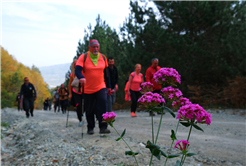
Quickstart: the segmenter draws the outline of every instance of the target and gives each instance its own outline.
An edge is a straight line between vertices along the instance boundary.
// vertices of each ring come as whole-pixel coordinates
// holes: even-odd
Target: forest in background
[[[48,86],[44,81],[40,73],[39,69],[35,66],[33,65],[31,69],[30,68],[25,66],[21,63],[18,63],[16,59],[11,55],[2,47],[1,48],[1,108],[8,107],[12,107],[17,105],[16,101],[16,97],[17,95],[20,91],[21,86],[24,82],[24,77],[28,77],[29,78],[29,82],[33,84],[36,90],[37,96],[37,98],[34,104],[35,109],[42,109],[43,107],[43,103],[44,99],[51,96]]]
[[[114,57],[116,65],[119,71],[119,90],[117,94],[117,103],[124,106],[124,89],[125,83],[129,75],[134,69],[134,65],[139,62],[142,66],[142,73],[145,74],[146,70],[151,64],[151,58],[158,58],[160,67],[168,67],[175,68],[181,76],[182,83],[177,87],[183,92],[184,96],[190,98],[192,102],[197,103],[209,107],[224,107],[245,108],[246,98],[246,1],[217,1],[153,1],[157,11],[151,7],[147,7],[147,2],[141,3],[137,1],[130,1],[130,8],[131,12],[124,22],[118,32],[103,21],[98,14],[95,27],[90,24],[84,31],[84,37],[78,42],[77,55],[73,58],[77,60],[80,55],[88,50],[88,44],[90,39],[97,39],[100,44],[100,52],[104,54],[108,57]],[[65,85],[69,84],[68,83],[71,70],[69,70],[66,75]]]

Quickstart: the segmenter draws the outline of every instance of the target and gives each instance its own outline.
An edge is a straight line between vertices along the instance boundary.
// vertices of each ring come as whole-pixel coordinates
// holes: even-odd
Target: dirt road
[[[190,140],[190,152],[199,154],[187,159],[186,165],[202,166],[211,165],[246,165],[246,143],[246,125],[244,116],[232,115],[228,114],[229,111],[233,112],[232,110],[222,111],[207,110],[212,116],[212,121],[211,125],[198,125],[205,131],[203,132],[194,129],[192,130]],[[71,111],[69,119],[69,127],[65,128],[67,114],[56,114],[52,111],[35,110],[34,117],[27,119],[25,116],[24,112],[19,112],[14,109],[6,109],[1,111],[1,120],[11,124],[18,119],[18,125],[15,127],[10,128],[17,132],[18,126],[22,126],[28,124],[32,125],[37,124],[56,134],[61,138],[77,144],[87,148],[95,146],[104,154],[111,152],[118,155],[112,159],[109,155],[106,160],[110,160],[111,164],[119,164],[122,162],[126,165],[135,165],[132,157],[123,155],[125,151],[129,150],[126,146],[123,141],[116,142],[114,139],[118,138],[118,136],[114,129],[109,126],[111,133],[106,137],[102,137],[99,133],[98,125],[96,123],[95,134],[93,135],[86,135],[86,123],[83,128],[83,140],[81,136],[82,128],[77,127],[78,123],[75,112]],[[131,118],[129,110],[116,110],[117,117],[114,123],[115,128],[121,133],[126,128],[126,133],[124,137],[129,143],[133,150],[141,153],[137,157],[141,165],[148,165],[150,157],[149,150],[144,147],[147,141],[151,139],[151,117],[145,112],[138,112],[136,118]],[[171,142],[170,136],[171,129],[175,130],[178,121],[172,117],[168,112],[163,117],[161,129],[157,143],[165,153],[170,146]],[[179,125],[177,136],[178,140],[187,139],[189,128]],[[160,118],[160,114],[159,115],[154,116],[154,121],[155,135],[156,133]],[[165,158],[162,158],[160,161],[154,158],[154,165],[164,165]],[[2,145],[7,149],[8,139],[3,138]],[[174,165],[177,159],[171,159],[167,165]],[[179,151],[174,150],[174,154]],[[236,110],[239,111],[246,111],[244,110]]]

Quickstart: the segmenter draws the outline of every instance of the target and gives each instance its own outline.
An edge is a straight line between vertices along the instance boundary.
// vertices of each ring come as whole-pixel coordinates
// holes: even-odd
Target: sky
[[[96,19],[99,13],[101,18],[101,19],[107,23],[111,28],[115,28],[118,32],[120,26],[130,14],[129,6],[130,0],[101,0],[59,1],[24,1],[20,0],[16,1],[8,0],[1,0],[1,40],[0,45],[12,55],[16,58],[17,61],[29,67],[33,65],[40,67],[68,63],[72,62],[73,58],[76,54],[76,50],[78,45],[78,41],[84,37],[84,29],[86,29],[90,22],[93,28],[96,23]]]

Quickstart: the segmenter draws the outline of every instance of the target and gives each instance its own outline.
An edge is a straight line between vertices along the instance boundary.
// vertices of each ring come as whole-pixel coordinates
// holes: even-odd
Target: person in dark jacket
[[[110,74],[109,73],[110,79],[111,88],[111,92],[112,93],[108,94],[107,98],[108,104],[108,112],[112,112],[112,107],[115,102],[116,98],[116,92],[118,89],[118,71],[115,65],[114,64],[114,58],[112,57],[107,58],[109,59],[108,64],[108,70]]]
[[[28,77],[25,77],[24,79],[24,83],[21,87],[20,93],[20,97],[22,94],[24,98],[23,99],[24,109],[26,112],[26,117],[29,118],[29,111],[32,117],[33,117],[34,101],[35,99],[36,101],[36,91],[34,86],[31,82],[30,84]]]
[[[54,105],[54,111],[56,114],[56,109],[58,109],[57,112],[60,112],[60,106],[59,101],[60,103],[59,98],[59,90],[61,89],[58,88],[53,97]]]
[[[18,105],[17,104],[18,108],[18,111],[22,110],[20,107],[21,96],[19,92],[18,95],[16,97],[16,101]]]
[[[43,103],[44,109],[45,110],[47,110],[48,106],[48,98],[46,98]]]
[[[48,102],[49,111],[51,111],[51,99],[47,98]]]
[[[67,88],[64,87],[64,84],[62,84],[59,92],[59,98],[60,104],[62,111],[63,114],[67,113],[66,112],[68,101],[68,96],[67,98],[68,92]]]

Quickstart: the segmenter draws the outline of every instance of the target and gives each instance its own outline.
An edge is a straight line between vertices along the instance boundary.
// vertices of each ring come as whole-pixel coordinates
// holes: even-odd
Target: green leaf
[[[129,151],[125,151],[125,155],[129,155],[134,156],[139,154],[140,153]]]
[[[196,127],[196,129],[201,131],[204,132],[202,128],[201,128],[197,125],[196,124],[192,124],[192,127],[193,125],[195,129]]]
[[[148,109],[143,111],[147,112],[150,112],[152,110],[150,109]]]
[[[124,163],[122,161],[119,165],[118,163],[117,166],[124,166]],[[115,163],[114,165],[116,165]]]
[[[163,108],[159,107],[155,107],[151,109],[151,110],[155,112],[159,112],[163,110]]]
[[[160,147],[159,146],[154,144],[149,141],[147,141],[146,148],[149,148],[151,150],[156,149],[160,149]]]
[[[175,165],[173,166],[181,166],[181,162],[178,160],[177,160]]]
[[[174,119],[176,116],[172,110],[167,107],[164,106],[164,109],[168,112],[173,116]]]
[[[122,161],[119,165],[118,163],[117,166],[124,166],[124,163]],[[114,165],[116,165],[115,163]]]
[[[118,141],[123,138],[124,134],[125,136],[126,128],[122,133],[120,137],[115,140]]]
[[[189,153],[185,155],[188,157],[192,157],[190,156],[198,155],[194,153]]]
[[[168,158],[174,158],[179,156],[179,154],[171,154],[166,157]]]
[[[121,135],[122,138],[125,134],[126,130],[125,128]]]
[[[123,138],[121,137],[120,137],[115,140],[118,141]]]
[[[172,140],[177,140],[174,130],[171,130],[171,136],[170,136]]]
[[[149,141],[147,141],[146,149],[147,148],[149,148],[152,154],[160,160],[160,156],[161,152],[160,147],[154,144]]]
[[[164,152],[160,150],[162,156],[163,155],[164,157],[168,157],[167,156]]]
[[[184,122],[180,122],[183,126],[188,127],[190,126],[190,123]]]
[[[160,154],[161,154],[159,149],[154,149],[152,152],[153,155],[159,160],[160,160]]]

